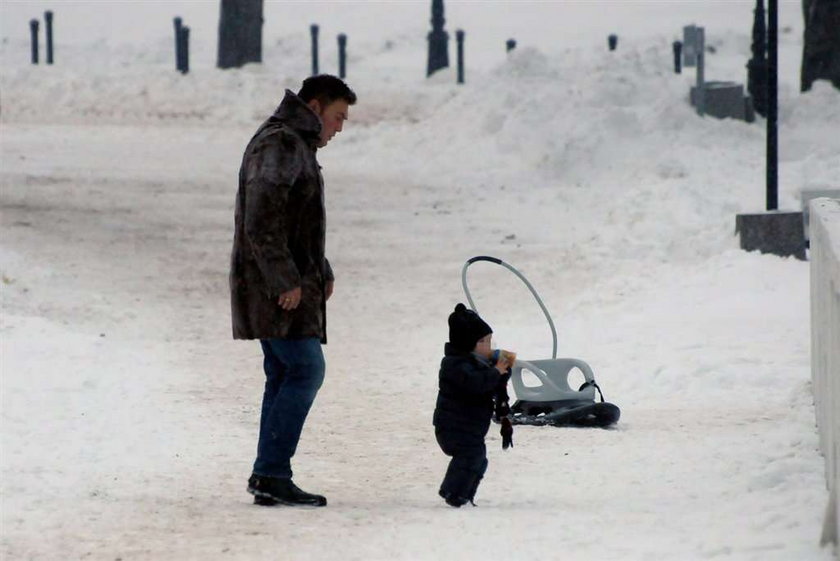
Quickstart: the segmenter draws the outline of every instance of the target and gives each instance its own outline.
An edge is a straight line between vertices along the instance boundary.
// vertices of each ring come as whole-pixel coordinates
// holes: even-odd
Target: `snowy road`
[[[467,217],[474,193],[454,198],[446,185],[401,183],[395,174],[340,168],[341,146],[324,154],[329,218],[328,250],[339,279],[330,311],[329,375],[305,430],[296,462],[299,483],[329,496],[327,510],[253,508],[244,489],[253,453],[261,378],[257,344],[230,341],[226,280],[235,172],[249,129],[41,126],[3,125],[0,188],[3,290],[2,557],[10,559],[408,559],[553,558],[576,559],[829,559],[817,545],[825,494],[808,379],[807,264],[730,250],[693,265],[655,264],[606,276],[596,265],[577,272],[536,251],[503,244],[508,228],[495,205]],[[488,239],[533,280],[561,324],[561,348],[591,362],[608,399],[622,407],[623,417],[615,431],[518,428],[513,451],[503,453],[494,429],[488,441],[490,468],[475,509],[449,510],[435,494],[446,461],[436,448],[430,425],[437,362],[445,338],[445,315],[460,293],[460,265]],[[511,280],[481,268],[471,286],[490,313],[520,321],[537,310]],[[515,348],[547,349],[547,330],[538,315],[523,328],[497,327],[497,337]],[[516,196],[499,201],[503,212],[515,212]]]

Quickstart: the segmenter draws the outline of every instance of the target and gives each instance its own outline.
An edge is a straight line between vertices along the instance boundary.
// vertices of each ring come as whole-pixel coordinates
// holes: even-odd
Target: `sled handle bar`
[[[468,288],[466,275],[468,267],[472,264],[478,261],[487,261],[504,267],[516,275],[526,286],[534,297],[548,321],[551,330],[553,341],[552,359],[555,359],[557,355],[557,332],[553,321],[549,313],[535,289],[527,279],[517,269],[500,259],[489,256],[476,256],[467,260],[462,268],[461,277],[463,288],[471,309],[477,312],[477,309],[473,301]]]

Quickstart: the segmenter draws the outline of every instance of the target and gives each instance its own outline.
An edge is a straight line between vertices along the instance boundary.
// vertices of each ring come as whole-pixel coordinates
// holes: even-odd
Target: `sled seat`
[[[511,382],[518,400],[530,402],[548,402],[572,400],[578,400],[594,402],[596,397],[596,387],[594,383],[594,375],[590,366],[582,360],[570,358],[557,358],[528,361],[516,360],[511,372]],[[568,379],[571,372],[577,368],[583,375],[586,383],[582,389],[576,391],[570,387]],[[536,386],[526,386],[523,380],[523,375],[526,371],[532,374],[540,383]]]

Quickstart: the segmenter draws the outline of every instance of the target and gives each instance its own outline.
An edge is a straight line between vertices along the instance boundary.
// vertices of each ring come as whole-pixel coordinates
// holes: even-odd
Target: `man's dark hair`
[[[310,77],[304,80],[301,88],[297,95],[306,103],[314,99],[318,101],[323,108],[338,100],[344,100],[350,105],[355,104],[357,98],[355,93],[339,78],[332,75],[323,74]]]

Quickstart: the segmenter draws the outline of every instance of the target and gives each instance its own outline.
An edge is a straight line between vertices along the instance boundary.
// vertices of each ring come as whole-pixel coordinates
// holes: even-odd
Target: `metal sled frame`
[[[531,283],[516,269],[498,258],[487,256],[477,256],[467,260],[462,269],[462,285],[471,309],[477,310],[468,288],[466,272],[469,266],[478,261],[486,261],[505,267],[522,280],[536,300],[548,321],[553,338],[552,358],[528,361],[517,359],[511,370],[511,380],[517,399],[511,408],[512,414],[511,420],[515,424],[566,426],[608,426],[618,421],[621,412],[617,406],[605,402],[590,366],[582,360],[573,358],[557,358],[557,332],[551,316]],[[571,388],[568,381],[570,373],[576,370],[581,371],[585,381],[576,391]],[[522,374],[527,372],[538,381],[538,385],[525,385]],[[601,395],[601,403],[595,402],[596,389]]]

